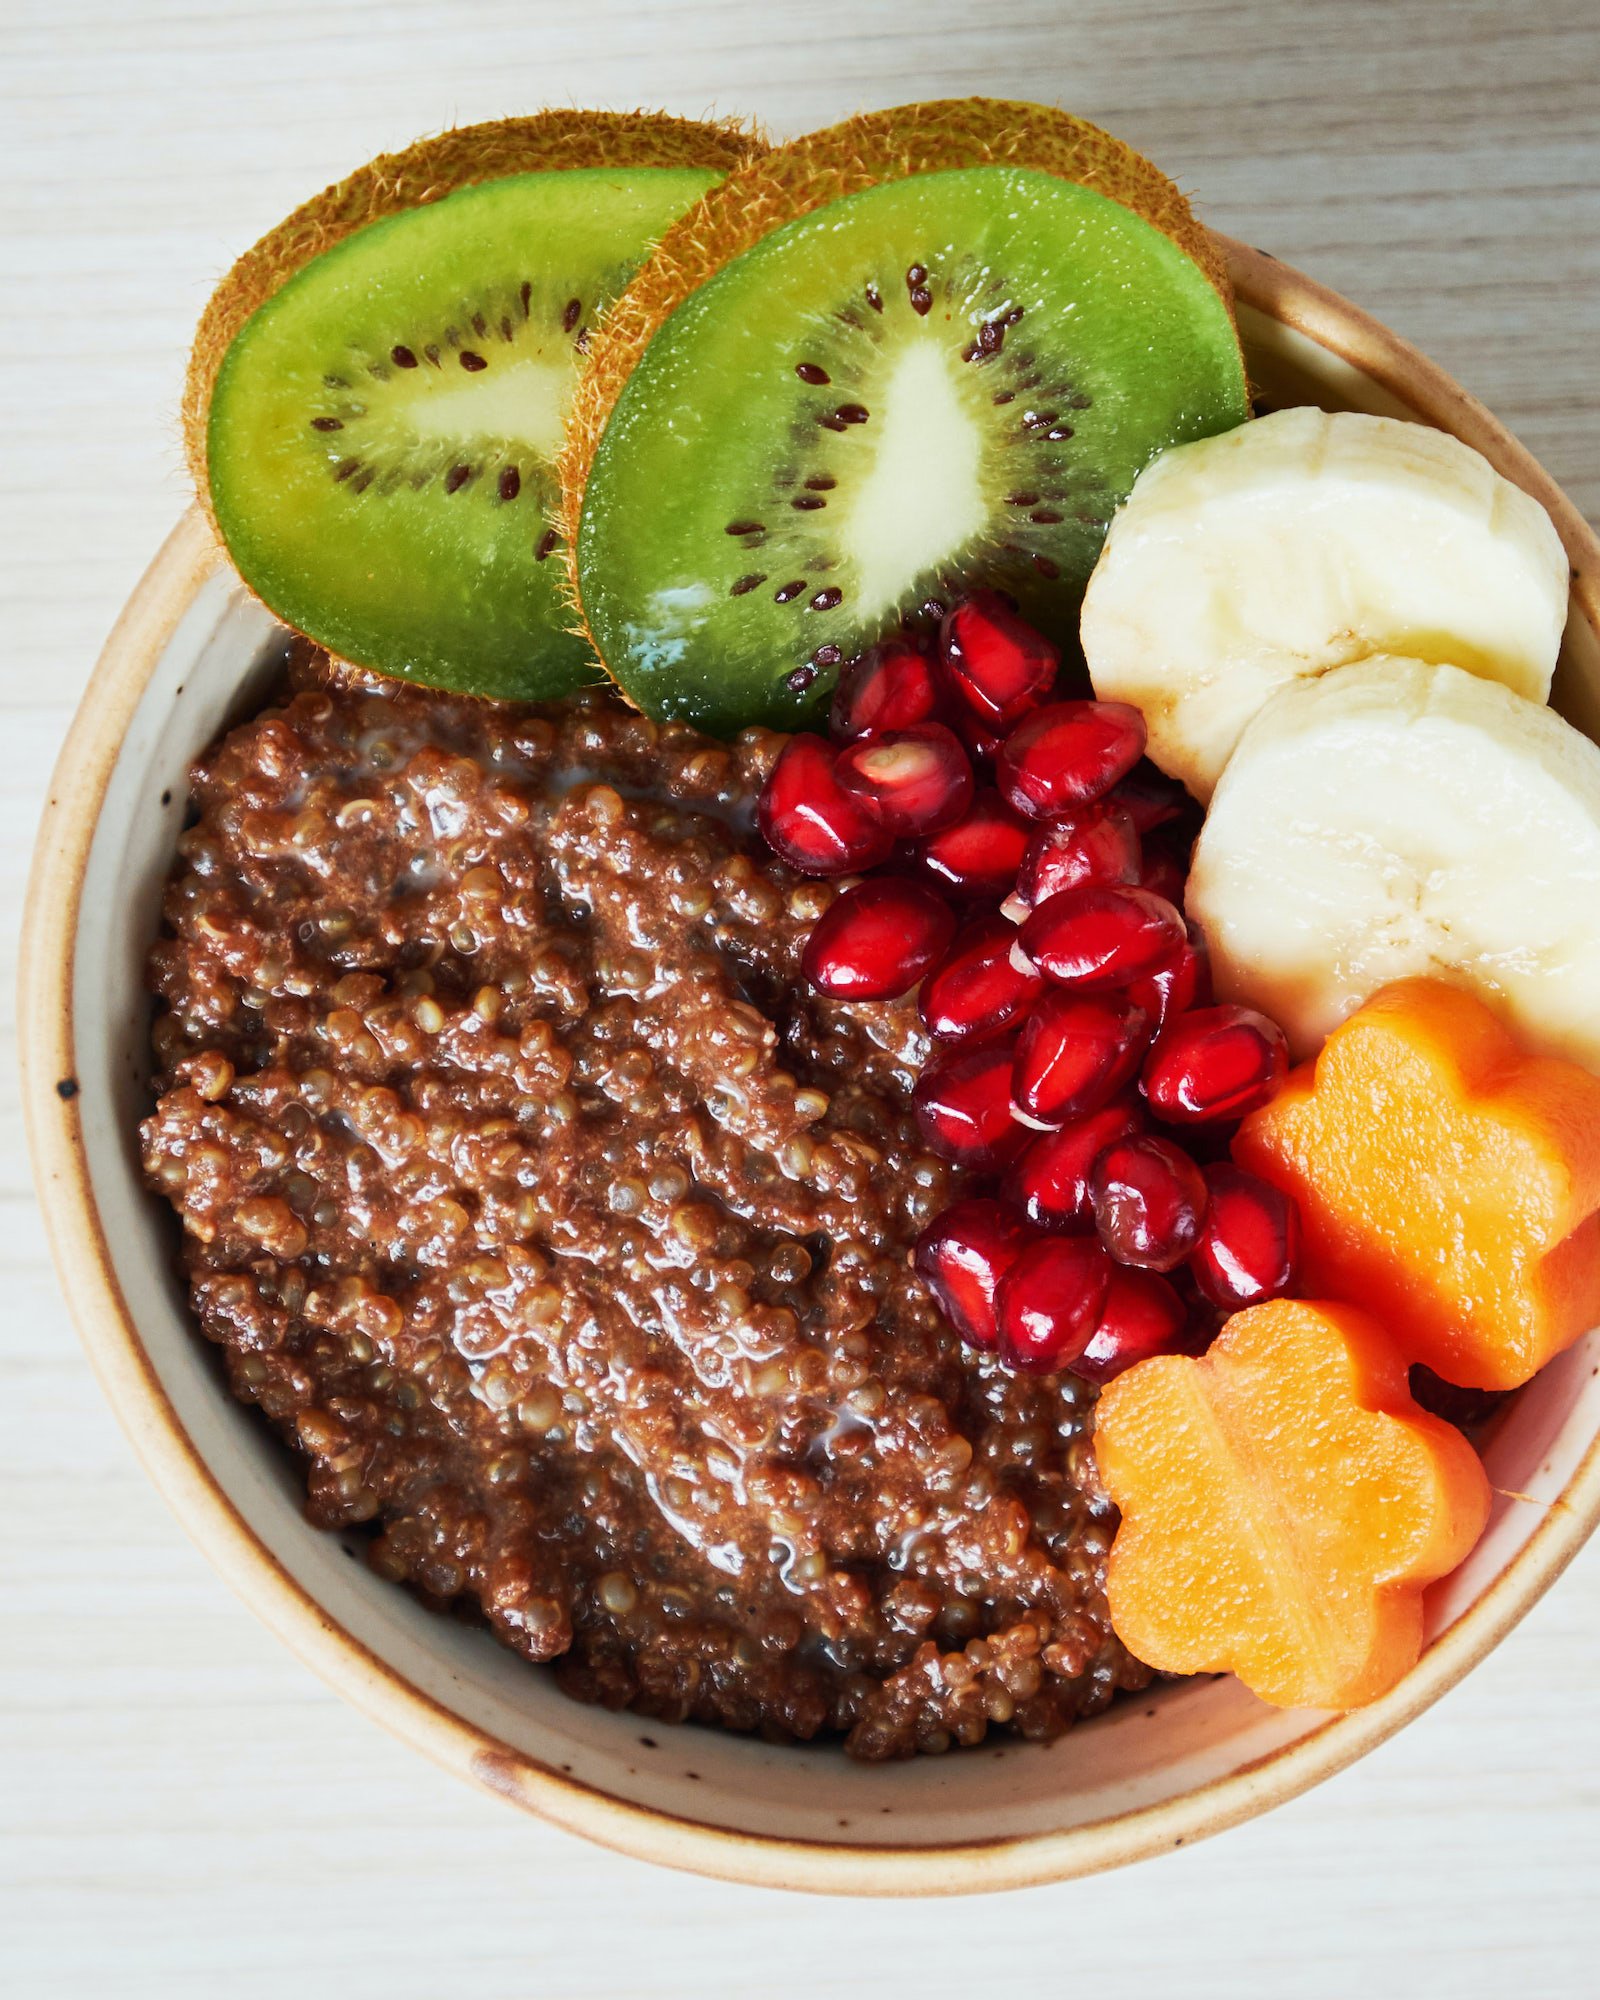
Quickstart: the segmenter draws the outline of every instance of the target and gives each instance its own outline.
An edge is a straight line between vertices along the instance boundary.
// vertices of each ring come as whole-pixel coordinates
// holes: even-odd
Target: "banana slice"
[[[1082,641],[1097,695],[1136,704],[1146,713],[1151,758],[1205,800],[1246,724],[1280,686],[1380,652],[1449,662],[1545,701],[1566,615],[1568,568],[1556,530],[1543,509],[1469,447],[1443,433],[1390,418],[1295,407],[1162,454],[1143,472],[1111,527],[1082,606]]]
[[[1535,1047],[1600,1067],[1600,749],[1553,712],[1450,665],[1377,656],[1278,691],[1248,728],[1223,773],[1196,849],[1185,905],[1209,938],[1219,996],[1258,1005],[1281,1022],[1298,1056],[1307,1055],[1369,995],[1395,978],[1422,973],[1453,978],[1491,1000]]]

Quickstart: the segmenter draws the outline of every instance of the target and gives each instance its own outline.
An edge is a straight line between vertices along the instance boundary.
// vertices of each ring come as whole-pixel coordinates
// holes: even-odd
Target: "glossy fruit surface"
[[[1199,804],[1178,781],[1166,775],[1147,759],[1141,759],[1117,784],[1112,796],[1132,817],[1137,832],[1142,840],[1158,828],[1178,826],[1190,837],[1198,830],[1203,814]]]
[[[1021,812],[1044,820],[1069,813],[1106,793],[1138,760],[1144,748],[1145,726],[1141,712],[1125,704],[1084,700],[1054,703],[1034,711],[1007,734],[996,759],[996,778],[1002,794]]]
[[[1208,1202],[1206,1183],[1197,1165],[1174,1142],[1150,1133],[1115,1142],[1100,1155],[1091,1171],[1090,1190],[1098,1236],[1117,1263],[1161,1271],[1170,1270],[1186,1258],[1201,1234]]]
[[[1508,1392],[1460,1388],[1447,1382],[1424,1364],[1412,1365],[1408,1377],[1410,1392],[1420,1407],[1462,1430],[1470,1432],[1484,1425],[1503,1407]]]
[[[976,770],[992,777],[994,764],[1004,738],[987,727],[961,705],[955,705],[950,723],[967,749]]]
[[[1210,958],[1200,931],[1190,924],[1186,942],[1175,957],[1155,971],[1127,984],[1124,991],[1151,1015],[1158,1035],[1179,1015],[1191,1008],[1208,1006],[1212,998]]]
[[[1026,853],[1033,829],[991,787],[978,790],[966,814],[951,826],[929,838],[919,852],[923,867],[951,890],[965,897],[1001,899],[1011,890]]]
[[[1188,1263],[1198,1288],[1217,1306],[1229,1312],[1294,1293],[1298,1279],[1301,1250],[1301,1227],[1297,1206],[1291,1195],[1229,1163],[1218,1163],[1205,1172],[1209,1201],[1205,1223]]]
[[[1164,1353],[1195,1352],[1185,1304],[1168,1280],[1151,1271],[1117,1266],[1112,1272],[1099,1321],[1083,1353],[1072,1364],[1073,1372],[1101,1386],[1136,1363]]]
[[[974,1197],[957,1203],[937,1217],[917,1240],[913,1263],[940,1307],[965,1342],[980,1349],[993,1349],[997,1338],[996,1293],[1002,1279],[1026,1247],[1031,1235],[1021,1214],[1006,1202]]]
[[[594,324],[662,236],[748,148],[707,127],[702,150],[684,125],[675,144],[666,121],[554,111],[540,118],[449,134],[378,161],[292,215],[227,274],[198,330],[184,411],[192,469],[237,569],[280,619],[350,662],[427,685],[508,700],[548,700],[593,681],[593,663],[563,600],[555,466],[568,405]],[[680,156],[669,168],[660,140]]]
[[[1033,1139],[1008,1173],[1005,1190],[1009,1198],[1039,1227],[1058,1231],[1087,1229],[1094,1225],[1089,1179],[1096,1160],[1110,1145],[1145,1129],[1145,1114],[1139,1098],[1129,1092],[1086,1117]]]
[[[1018,933],[1021,952],[1053,980],[1085,990],[1121,986],[1156,971],[1176,956],[1188,936],[1181,915],[1171,904],[1138,888],[1093,883],[1050,897],[1031,913]]]
[[[839,784],[872,819],[899,838],[916,838],[952,825],[966,814],[974,794],[973,768],[966,751],[953,731],[935,721],[900,730],[888,730],[846,745],[838,754],[835,770]]]
[[[926,978],[918,1001],[921,1018],[931,1034],[941,1041],[962,1041],[992,1036],[1016,1024],[1042,994],[1044,983],[1038,974],[1015,965],[1011,954],[1016,931],[1002,916],[992,915],[977,920],[957,937],[948,955]]]
[[[1189,867],[1189,844],[1158,833],[1144,843],[1138,877],[1138,885],[1182,908]]]
[[[881,634],[895,607],[999,585],[1054,639],[1075,630],[1080,592],[1102,544],[1105,520],[1152,456],[1171,443],[1242,423],[1248,411],[1236,329],[1207,268],[1174,246],[1173,224],[1214,269],[1210,241],[1187,235],[1183,200],[1165,185],[1156,226],[1134,213],[1140,194],[1095,162],[1089,187],[1075,183],[1061,114],[972,99],[868,115],[781,149],[770,178],[734,176],[671,237],[630,294],[631,317],[610,315],[577,382],[563,463],[575,512],[573,584],[601,658],[639,706],[721,733],[758,721],[789,728],[808,713],[838,664]]]
[[[947,904],[925,885],[893,876],[867,880],[841,893],[814,926],[802,956],[802,971],[813,986],[833,998],[880,1001],[905,993],[923,977],[948,949],[956,922]]]
[[[923,1070],[914,1089],[913,1102],[919,1126],[930,1146],[943,1156],[977,1170],[999,1166],[1019,1149],[1027,1134],[1011,1114],[1011,1081],[1014,1046],[1008,1039],[961,1051],[935,1061]]]
[[[955,732],[940,722],[920,722],[908,730],[888,730],[845,746],[838,755],[838,781],[870,817],[903,841],[955,825],[972,802],[972,763]]]
[[[1091,1237],[1049,1237],[1029,1245],[1012,1263],[997,1294],[998,1352],[1007,1365],[1029,1373],[1047,1373],[1071,1366],[1083,1352],[1099,1321],[1112,1275],[1112,1265],[1100,1245]]]
[[[923,652],[901,639],[890,639],[869,648],[843,667],[830,710],[830,728],[836,740],[848,741],[883,731],[899,731],[937,718],[944,697],[934,662]]]
[[[1038,999],[1019,1032],[1013,1082],[1013,1102],[1019,1112],[1042,1125],[1055,1128],[1096,1111],[1135,1076],[1148,1043],[1152,1025],[1144,1010],[1121,994],[1083,994],[1056,988]]]
[[[834,773],[835,751],[822,737],[803,733],[790,738],[769,775],[758,803],[758,827],[777,856],[804,874],[823,876],[855,873],[872,868],[887,858],[893,845],[891,833],[875,822],[840,785]]]
[[[1271,1019],[1252,1009],[1229,1005],[1193,1009],[1181,1015],[1164,1033],[1145,1066],[1143,1088],[1154,1114],[1172,1123],[1201,1123],[1237,1119],[1269,1101],[1281,1086],[1288,1068],[1288,1048],[1282,1031]]]
[[[1055,682],[1060,662],[1060,651],[1017,614],[1013,606],[995,591],[978,590],[956,604],[945,616],[940,633],[940,650],[950,682],[973,715],[989,730],[1001,733],[1042,702]]]
[[[1111,801],[1098,801],[1035,832],[1017,873],[1016,894],[1030,909],[1056,893],[1092,882],[1130,884],[1137,882],[1141,864],[1140,844],[1129,813]]]

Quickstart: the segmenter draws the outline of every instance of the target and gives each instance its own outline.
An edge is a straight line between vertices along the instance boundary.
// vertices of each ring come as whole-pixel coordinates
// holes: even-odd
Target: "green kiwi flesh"
[[[918,175],[845,196],[778,227],[692,292],[656,329],[609,415],[582,493],[574,571],[585,620],[610,671],[644,710],[726,734],[752,721],[794,728],[818,714],[841,664],[899,621],[977,581],[1011,591],[1031,619],[1070,642],[1082,591],[1113,512],[1147,462],[1165,447],[1236,426],[1249,415],[1246,383],[1229,306],[1202,269],[1162,232],[1116,201],[1044,171],[984,166]]]
[[[229,346],[218,373],[206,425],[207,474],[215,522],[243,579],[280,618],[345,659],[385,673],[481,696],[550,698],[598,676],[588,644],[570,631],[556,546],[554,461],[587,331],[665,230],[721,176],[696,166],[531,171],[476,185],[363,228],[306,264],[249,317]]]

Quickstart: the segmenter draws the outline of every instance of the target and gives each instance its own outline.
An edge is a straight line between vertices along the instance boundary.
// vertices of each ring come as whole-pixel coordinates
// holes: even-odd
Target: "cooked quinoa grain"
[[[1045,1739],[1149,1677],[1110,1633],[1102,1582],[1114,1520],[1086,1445],[1092,1393],[1070,1377],[1026,1380],[962,1352],[907,1264],[916,1231],[957,1193],[954,1172],[925,1154],[908,1108],[922,1038],[911,1003],[849,1007],[801,989],[799,949],[832,891],[783,869],[752,835],[753,801],[780,741],[754,730],[729,747],[634,714],[600,692],[540,710],[477,704],[299,666],[282,700],[230,734],[202,761],[151,967],[158,1104],[142,1129],[145,1174],[182,1218],[184,1266],[202,1332],[221,1348],[231,1384],[305,1460],[309,1517],[330,1529],[369,1523],[372,1567],[436,1603],[476,1604],[496,1634],[580,1699],[790,1739],[842,1734],[851,1753],[872,1760],[978,1742],[991,1727]]]

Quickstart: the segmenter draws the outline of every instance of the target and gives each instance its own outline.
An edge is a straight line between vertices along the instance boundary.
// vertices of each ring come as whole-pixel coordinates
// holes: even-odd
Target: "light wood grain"
[[[0,1989],[19,1995],[502,1996],[966,1995],[991,1983],[991,1954],[1038,1992],[1166,1996],[1587,1996],[1595,1991],[1600,1832],[1600,1548],[1590,1548],[1552,1595],[1464,1686],[1363,1765],[1268,1819],[1130,1874],[999,1899],[934,1906],[807,1903],[668,1876],[579,1845],[439,1777],[327,1694],[226,1595],[143,1481],[82,1363],[47,1268],[27,1182],[9,1057],[0,1079]],[[210,285],[233,254],[311,189],[426,128],[558,102],[754,112],[781,134],[878,102],[971,90],[1054,98],[1142,145],[1191,190],[1208,219],[1309,269],[1414,338],[1505,418],[1593,519],[1600,514],[1600,21],[1592,0],[1350,0],[1321,7],[1232,0],[881,0],[772,5],[683,0],[343,0],[263,8],[202,0],[8,0],[0,21],[0,710],[5,992],[23,869],[46,771],[106,628],[183,501],[174,419],[186,336]]]

